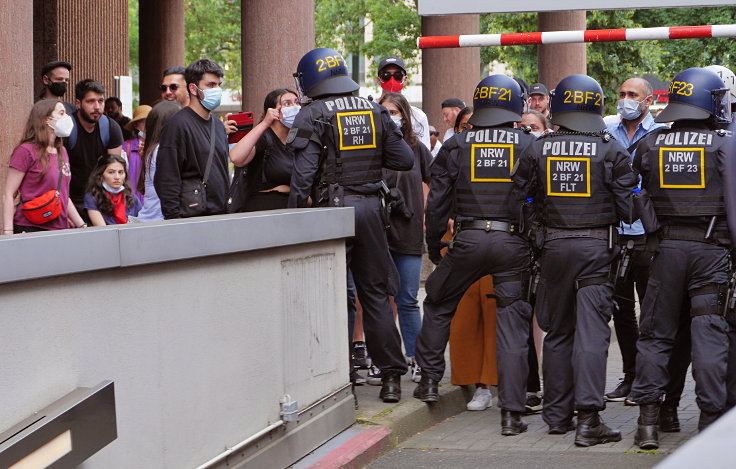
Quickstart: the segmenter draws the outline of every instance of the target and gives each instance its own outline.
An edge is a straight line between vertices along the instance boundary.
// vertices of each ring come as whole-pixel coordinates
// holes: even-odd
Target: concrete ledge
[[[9,268],[0,270],[0,284],[25,280],[120,267],[126,267],[240,252],[266,249],[350,237],[354,235],[353,207],[341,208],[289,209],[173,220],[151,223],[120,225],[73,230],[22,234],[0,238],[0,258]]]

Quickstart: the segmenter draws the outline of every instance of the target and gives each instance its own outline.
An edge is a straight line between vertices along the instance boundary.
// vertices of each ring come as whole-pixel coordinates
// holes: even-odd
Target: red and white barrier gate
[[[726,25],[711,25],[668,27],[618,29],[562,31],[490,34],[418,37],[417,41],[419,49],[469,47],[572,43],[591,42],[602,42],[702,38],[736,37],[736,23]]]

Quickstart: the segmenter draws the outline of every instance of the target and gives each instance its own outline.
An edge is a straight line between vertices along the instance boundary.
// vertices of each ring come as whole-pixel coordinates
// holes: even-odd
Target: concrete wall
[[[79,386],[92,386],[107,378],[115,382],[119,438],[81,465],[85,468],[195,468],[279,419],[279,398],[288,393],[302,408],[343,387],[348,381],[344,237],[353,235],[352,209],[322,209],[253,213],[148,224],[16,236],[0,239],[0,257],[9,261],[0,282],[1,340],[5,364],[0,379],[0,432]],[[86,263],[67,263],[65,272],[57,258],[86,259]]]

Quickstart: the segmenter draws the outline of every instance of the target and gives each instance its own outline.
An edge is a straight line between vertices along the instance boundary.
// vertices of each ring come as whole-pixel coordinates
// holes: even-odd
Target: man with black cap
[[[450,127],[446,131],[443,138],[443,142],[447,141],[451,137],[455,134],[454,129],[455,121],[460,111],[466,107],[465,102],[458,98],[449,98],[444,100],[441,104],[443,118],[444,122]]]
[[[513,124],[521,120],[523,101],[521,88],[513,79],[504,75],[493,75],[482,80],[476,87],[473,102],[475,111],[469,121],[474,128],[457,134],[444,143],[432,165],[432,180],[426,214],[426,238],[430,260],[438,266],[426,282],[427,296],[424,303],[424,319],[416,347],[417,360],[422,369],[422,377],[413,396],[425,402],[438,401],[438,384],[445,369],[444,352],[449,338],[450,324],[460,299],[470,285],[485,275],[493,274],[497,308],[497,354],[499,377],[499,406],[502,410],[501,433],[507,437],[526,431],[527,425],[520,418],[525,409],[528,368],[528,341],[532,311],[522,284],[528,273],[530,254],[527,242],[520,236],[515,223],[519,208],[513,204],[511,171],[519,154],[535,140],[527,131],[513,128]],[[451,216],[455,221],[455,233],[445,257],[440,256],[441,240]]]
[[[539,282],[537,289],[536,315],[541,328],[547,332],[543,350],[544,398],[543,419],[549,426],[549,434],[561,434],[576,429],[575,444],[584,447],[621,440],[621,434],[601,423],[598,412],[605,408],[604,394],[607,355],[611,331],[608,324],[613,312],[613,287],[610,277],[611,265],[618,254],[615,226],[621,219],[631,223],[632,191],[638,183],[626,149],[605,132],[605,124],[602,118],[604,95],[599,83],[585,75],[572,75],[561,81],[551,102],[552,123],[560,127],[558,131],[539,137],[522,156],[514,176],[518,201],[531,203],[543,227],[533,238],[541,249]],[[572,425],[575,410],[578,417],[577,426]]]
[[[403,60],[394,56],[390,56],[385,58],[379,63],[376,81],[382,90],[381,97],[386,93],[400,93],[408,80],[407,73]],[[431,149],[430,135],[428,119],[425,113],[420,109],[412,105],[411,110],[412,127],[415,134],[419,139],[429,149]]]
[[[297,90],[305,105],[297,115],[286,142],[295,154],[288,205],[292,207],[306,207],[310,205],[318,207],[355,207],[355,236],[346,240],[347,267],[351,271],[363,310],[363,322],[367,348],[374,364],[380,371],[382,386],[379,396],[385,402],[399,402],[401,395],[400,377],[407,372],[407,365],[401,349],[401,340],[388,299],[390,260],[381,198],[386,196],[382,176],[382,167],[399,171],[409,171],[414,165],[414,152],[405,142],[398,128],[393,122],[386,108],[371,100],[352,95],[361,87],[351,79],[343,56],[331,48],[317,48],[304,55],[296,68]]]
[[[39,99],[61,99],[66,94],[70,78],[70,72],[72,68],[71,63],[64,61],[53,61],[48,63],[42,68],[41,75],[43,86]],[[63,102],[67,114],[72,114],[77,110],[76,106],[67,102]]]
[[[535,83],[530,88],[528,101],[529,109],[538,111],[548,118],[550,117],[549,104],[550,100],[548,91],[544,84],[540,83]]]

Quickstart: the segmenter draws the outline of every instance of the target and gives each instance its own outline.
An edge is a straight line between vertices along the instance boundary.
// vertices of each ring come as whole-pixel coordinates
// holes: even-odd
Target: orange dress
[[[486,296],[493,293],[493,284],[491,276],[485,276],[469,287],[459,303],[451,323],[449,343],[450,353],[451,383],[455,385],[467,385],[481,383],[488,385],[498,385],[496,354],[496,307],[495,300]],[[443,242],[451,239],[450,231],[443,236]]]

